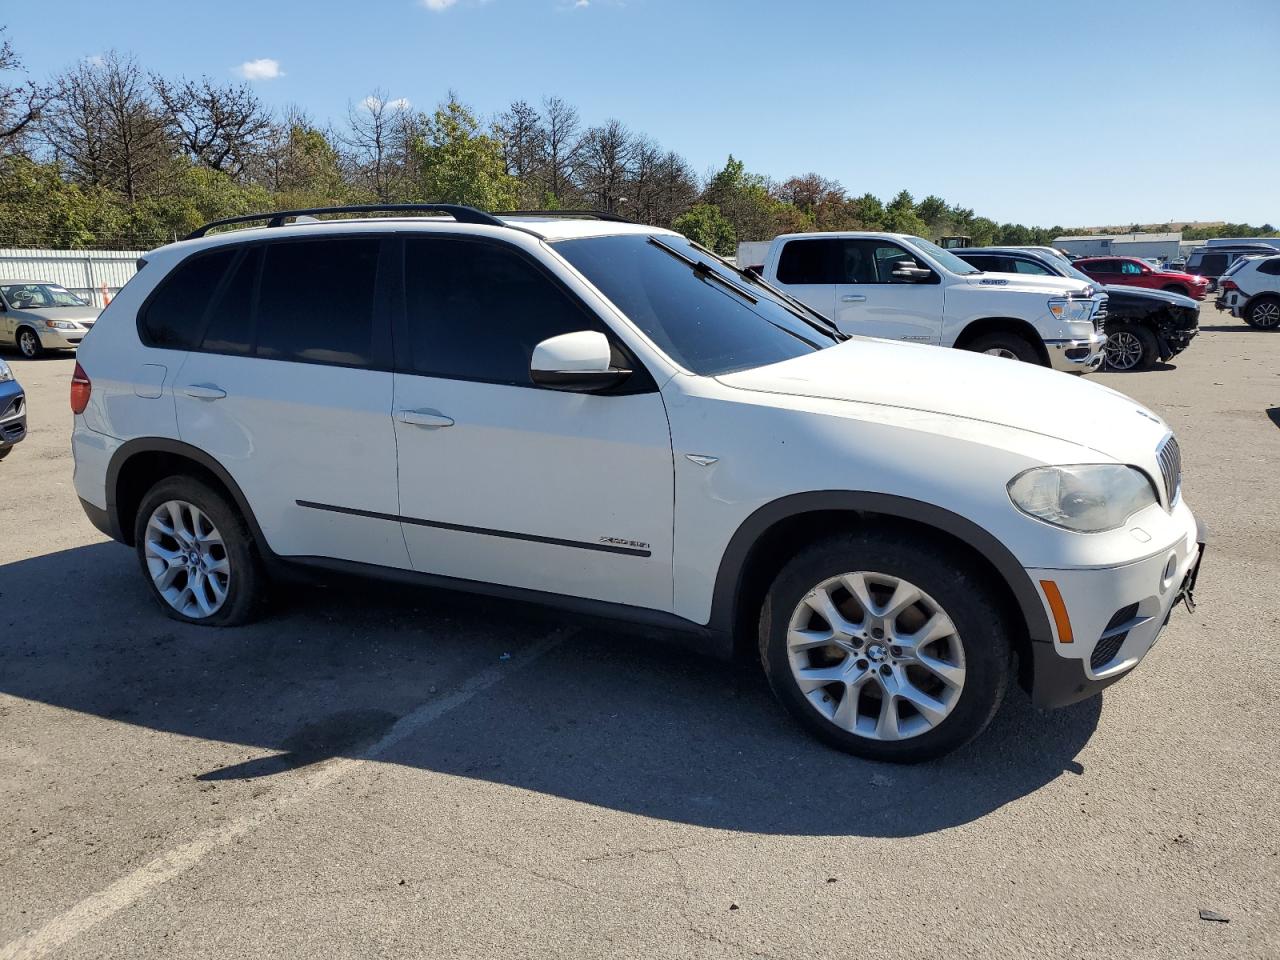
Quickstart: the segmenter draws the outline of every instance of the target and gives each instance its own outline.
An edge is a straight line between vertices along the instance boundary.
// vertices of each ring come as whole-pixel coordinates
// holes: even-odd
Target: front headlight
[[[43,322],[47,328],[66,330],[74,330],[78,328],[76,323],[69,321],[47,319]]]
[[[1079,532],[1102,532],[1120,527],[1132,515],[1157,501],[1156,493],[1148,476],[1135,468],[1117,464],[1084,464],[1033,468],[1021,473],[1008,484],[1008,493],[1015,506],[1026,514],[1059,527]]]
[[[0,383],[11,381],[15,378],[11,369],[3,359],[0,359]]]
[[[1055,318],[1070,322],[1081,322],[1090,320],[1093,307],[1093,300],[1081,299],[1055,298],[1048,301],[1048,308]]]

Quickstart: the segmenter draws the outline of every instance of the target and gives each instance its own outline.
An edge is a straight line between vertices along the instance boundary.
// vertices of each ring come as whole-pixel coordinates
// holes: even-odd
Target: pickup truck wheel
[[[869,759],[907,763],[927,760],[955,750],[983,732],[1002,701],[1011,671],[1011,645],[1000,608],[969,562],[925,538],[870,531],[820,541],[794,557],[778,575],[764,602],[760,625],[761,658],[772,689],[793,716],[820,739],[844,751]]]
[[[1016,333],[995,332],[982,335],[966,345],[965,349],[999,357],[1036,364],[1040,364],[1040,358],[1032,344]]]
[[[187,476],[173,476],[160,481],[144,496],[136,516],[134,532],[137,556],[154,598],[168,616],[187,623],[215,626],[231,626],[251,622],[261,609],[266,589],[266,576],[249,528],[224,496],[200,481]]]
[[[1254,301],[1245,313],[1244,318],[1249,325],[1262,329],[1275,329],[1280,327],[1280,298],[1268,297],[1262,297]]]
[[[1147,370],[1158,360],[1159,350],[1158,341],[1151,331],[1141,325],[1127,322],[1109,324],[1108,336],[1105,348],[1105,357],[1108,368],[1119,371]]]

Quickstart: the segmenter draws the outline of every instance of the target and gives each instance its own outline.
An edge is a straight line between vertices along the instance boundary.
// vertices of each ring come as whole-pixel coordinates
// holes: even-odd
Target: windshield
[[[700,375],[712,376],[782,361],[830,347],[842,338],[834,329],[827,329],[761,285],[748,287],[741,276],[685,238],[666,234],[653,236],[634,234],[557,241],[553,248],[592,283],[648,337],[682,367]]]
[[[37,283],[0,285],[0,290],[8,304],[16,309],[88,306],[86,302],[60,285]]]
[[[959,275],[971,275],[983,272],[949,251],[929,241],[909,235],[906,239],[932,258],[940,265],[950,272]]]

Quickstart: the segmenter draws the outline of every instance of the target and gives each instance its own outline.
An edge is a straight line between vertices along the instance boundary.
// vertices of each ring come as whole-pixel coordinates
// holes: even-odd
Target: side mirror
[[[576,392],[597,392],[609,389],[623,382],[631,375],[632,370],[611,367],[611,347],[605,335],[596,331],[579,331],[550,338],[539,343],[534,349],[530,366],[530,377],[535,384],[555,389]]]
[[[905,260],[896,262],[891,274],[893,278],[906,282],[925,282],[933,277],[933,272],[929,269],[920,267],[910,261]]]

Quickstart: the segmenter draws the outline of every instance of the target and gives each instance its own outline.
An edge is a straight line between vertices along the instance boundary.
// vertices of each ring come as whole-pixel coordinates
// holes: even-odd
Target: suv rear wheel
[[[862,531],[819,542],[797,555],[779,574],[765,599],[760,622],[761,658],[774,692],[796,719],[824,741],[847,752],[874,760],[913,763],[942,755],[972,740],[987,726],[1003,699],[1011,670],[1011,645],[1000,607],[964,559],[924,538]]]
[[[1249,325],[1262,329],[1275,329],[1280,327],[1280,298],[1270,297],[1262,297],[1257,299],[1251,304],[1245,313],[1244,318]]]
[[[995,356],[1036,364],[1040,364],[1040,358],[1034,346],[1022,336],[1009,332],[995,332],[981,335],[966,345],[966,349]]]
[[[135,521],[135,544],[140,564],[156,601],[168,615],[180,621],[204,625],[229,626],[251,622],[261,609],[266,589],[266,577],[251,534],[243,520],[223,495],[193,477],[175,476],[160,481],[143,497]]]

